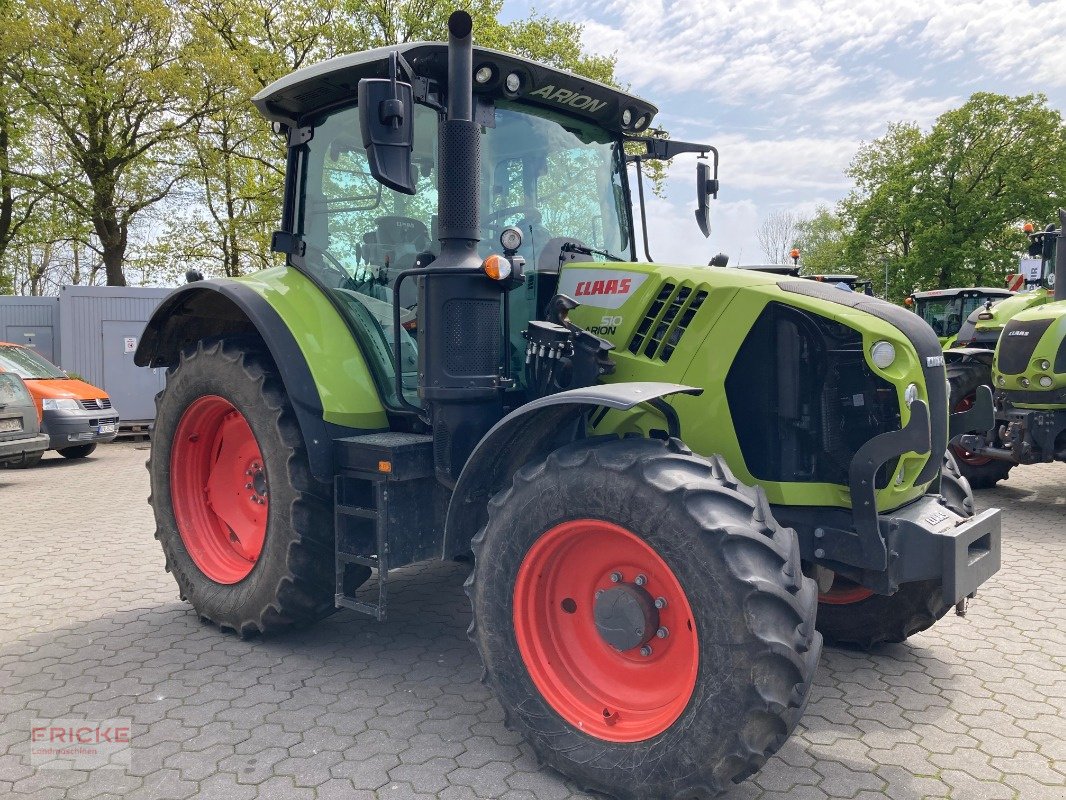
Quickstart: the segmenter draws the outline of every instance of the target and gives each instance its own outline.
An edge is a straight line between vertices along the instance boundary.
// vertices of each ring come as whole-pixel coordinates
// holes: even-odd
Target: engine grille
[[[108,398],[94,398],[96,399],[79,400],[80,404],[84,410],[89,410],[89,411],[110,409],[112,406],[112,401]]]
[[[1027,321],[1010,320],[1005,327],[998,347],[997,360],[997,369],[1004,374],[1019,374],[1026,371],[1038,343],[1043,335],[1052,324],[1052,318]]]
[[[847,326],[790,306],[774,302],[767,305],[746,338],[726,378],[726,392],[731,415],[745,461],[753,476],[761,480],[789,482],[823,482],[847,485],[850,464],[858,448],[874,437],[902,426],[896,387],[871,371],[865,360],[861,333]],[[886,486],[898,459],[892,459],[879,470],[876,481],[879,488]]]
[[[658,294],[648,307],[627,347],[631,353],[662,361],[668,362],[698,310],[707,299],[708,293],[705,289],[668,283],[663,284]]]

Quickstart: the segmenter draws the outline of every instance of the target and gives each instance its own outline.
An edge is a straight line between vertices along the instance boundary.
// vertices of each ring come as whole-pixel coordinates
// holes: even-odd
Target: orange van
[[[83,381],[73,378],[31,349],[21,345],[0,342],[0,372],[13,372],[23,379],[37,407],[41,420],[41,431],[49,435],[49,449],[54,449],[67,458],[84,458],[94,451],[98,443],[111,441],[117,436],[119,417],[106,392]],[[39,454],[24,466],[31,466],[41,460]]]

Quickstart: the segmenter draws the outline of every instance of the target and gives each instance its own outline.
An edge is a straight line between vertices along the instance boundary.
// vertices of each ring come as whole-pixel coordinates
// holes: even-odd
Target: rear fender
[[[969,361],[977,361],[991,366],[993,358],[993,351],[981,348],[952,348],[944,352],[945,364],[962,363]]]
[[[194,346],[197,341],[218,336],[248,336],[261,341],[269,352],[278,370],[297,418],[308,454],[311,471],[316,480],[332,483],[334,473],[332,439],[338,435],[351,435],[351,431],[324,422],[322,401],[307,362],[288,326],[274,308],[258,293],[236,280],[201,281],[181,287],[165,298],[148,322],[134,356],[135,363],[142,367],[176,367],[184,348]]]
[[[672,434],[676,434],[676,417],[660,398],[677,393],[700,395],[703,389],[670,383],[636,382],[585,387],[546,396],[521,406],[498,422],[479,442],[462,470],[448,508],[442,557],[446,559],[469,552],[472,538],[487,520],[487,505],[490,498],[510,485],[517,470],[525,464],[545,459],[549,453],[585,435],[583,422],[587,413],[597,407],[628,410],[642,403],[652,403],[665,415]]]

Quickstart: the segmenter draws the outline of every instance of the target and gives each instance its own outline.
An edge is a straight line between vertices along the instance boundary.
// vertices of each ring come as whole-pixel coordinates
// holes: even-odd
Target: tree
[[[961,107],[941,115],[926,135],[914,124],[900,123],[890,126],[885,136],[861,147],[848,171],[856,186],[839,208],[844,225],[844,260],[861,274],[881,281],[889,274],[889,296],[897,301],[916,288],[927,289],[986,284],[999,285],[1026,243],[1019,229],[1025,220],[1050,220],[1055,208],[1066,200],[1066,127],[1059,112],[1050,108],[1042,94],[1013,97],[977,92]]]
[[[78,173],[72,176],[32,172],[26,175],[62,199],[78,214],[91,222],[98,239],[109,285],[126,285],[123,267],[131,225],[140,213],[162,199],[184,175],[173,159],[177,144],[206,108],[203,96],[189,89],[199,78],[182,65],[187,40],[172,8],[156,0],[104,0],[88,4],[75,0],[21,1],[5,24],[1,45],[14,56],[4,63],[4,73],[33,103],[44,123],[55,127]]]
[[[801,260],[806,272],[821,274],[842,271],[846,265],[844,257],[844,232],[842,220],[826,206],[819,206],[813,217],[799,219],[796,225],[796,236],[795,243],[801,252]]]
[[[768,262],[775,264],[784,264],[792,262],[789,255],[796,242],[799,230],[800,219],[793,211],[770,211],[756,230],[756,237]]]

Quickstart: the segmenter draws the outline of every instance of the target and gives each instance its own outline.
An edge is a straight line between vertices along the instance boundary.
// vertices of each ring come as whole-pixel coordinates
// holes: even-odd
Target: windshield
[[[10,345],[0,345],[0,371],[12,372],[24,379],[64,379],[68,377],[65,373],[42,357],[27,348]]]
[[[999,295],[968,294],[949,297],[917,298],[916,303],[916,311],[933,329],[938,336],[946,337],[956,335],[969,315],[990,300],[994,303],[1004,298]]]
[[[306,245],[304,268],[334,292],[370,356],[378,385],[389,405],[396,405],[392,363],[393,335],[391,305],[397,273],[440,253],[437,237],[437,112],[419,104],[415,112],[413,160],[417,193],[408,196],[385,188],[372,178],[361,139],[357,107],[342,108],[316,121],[312,140],[302,148],[296,211],[296,232]],[[549,112],[499,100],[495,108],[494,125],[481,127],[480,255],[500,252],[499,235],[506,226],[517,226],[524,237],[519,253],[526,259],[527,273],[543,273],[547,279],[559,271],[560,246],[567,240],[629,258],[631,224],[623,179],[625,164],[621,144],[600,128]],[[417,388],[417,354],[412,333],[417,327],[417,285],[411,279],[400,285],[400,305],[405,309],[400,356],[405,395]],[[526,290],[512,293],[513,338],[525,327],[525,321],[536,317],[541,292],[554,292],[554,279],[543,281],[531,275]]]

